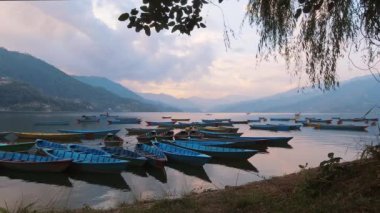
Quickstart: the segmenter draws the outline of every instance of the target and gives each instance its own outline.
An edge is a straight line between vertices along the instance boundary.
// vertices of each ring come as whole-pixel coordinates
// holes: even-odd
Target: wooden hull
[[[166,163],[167,161],[167,159],[164,153],[155,147],[142,144],[137,144],[135,148],[136,153],[141,154],[139,155],[143,156],[148,159],[147,160],[148,164],[154,167],[162,169]]]
[[[154,126],[167,125],[171,125],[176,123],[174,122],[160,122],[146,121],[147,125],[150,126]]]
[[[52,121],[48,122],[49,121],[45,122],[38,122],[33,125],[40,126],[65,126],[69,125],[69,122],[61,121]]]
[[[83,153],[79,153],[70,151],[62,150],[43,150],[46,155],[57,158],[69,158],[73,161],[68,169],[72,171],[80,172],[97,173],[121,173],[126,167],[129,161],[125,161],[105,156],[98,155]],[[106,153],[109,155],[111,154]]]
[[[366,131],[367,126],[362,126],[346,125],[319,125],[315,127],[315,129],[332,130],[351,131]]]
[[[132,121],[124,120],[108,120],[108,122],[110,125],[113,124],[139,124],[141,123],[140,121],[136,121],[130,120]]]
[[[266,125],[250,125],[250,128],[253,129],[263,130],[276,131],[287,131],[296,130],[300,130],[301,125],[272,125],[268,124]]]
[[[123,141],[104,141],[104,145],[107,147],[119,147],[123,145]]]
[[[79,134],[83,139],[90,139],[88,140],[99,138],[105,137],[108,134],[115,134],[121,130],[119,129],[113,129],[111,130],[58,130],[58,132],[65,133],[75,134]]]
[[[134,158],[122,156],[119,156],[113,155],[114,158],[119,158],[117,159],[125,160],[129,161],[128,166],[133,166],[140,167],[145,165],[147,161],[147,159],[145,157],[141,158]]]
[[[182,121],[180,122],[184,121],[187,122],[185,121],[190,121],[190,119],[185,118],[187,119],[176,118],[178,119],[175,118],[170,119],[174,122],[178,122]]]
[[[153,167],[161,169],[163,169],[167,161],[165,158],[165,160],[163,159],[156,159],[150,158],[146,156],[148,164],[152,166]]]
[[[208,162],[209,162],[210,158],[198,157],[191,156],[181,155],[165,152],[165,155],[168,157],[169,161],[173,161],[175,162],[182,163],[195,166],[202,166]]]
[[[53,172],[53,173],[66,171],[65,170],[71,165],[71,160],[61,160],[63,161],[47,162],[27,162],[17,161],[19,162],[0,161],[0,166],[8,169],[21,171],[30,172]]]
[[[220,158],[241,159],[247,159],[251,157],[258,152],[256,150],[237,149],[231,148],[211,147],[206,146],[194,145],[190,143],[192,142],[183,143],[179,143],[175,142],[172,144],[178,146],[198,152],[206,154],[215,158]]]
[[[270,118],[271,121],[283,121],[287,122],[295,119],[291,118]]]
[[[242,135],[244,133],[229,133],[217,132],[213,132],[200,130],[199,132],[205,136],[203,137],[212,138],[216,138],[228,136],[233,137],[238,137]]]
[[[232,124],[248,124],[248,123],[247,119],[246,121],[231,121]]]
[[[120,147],[116,148],[109,148],[105,147],[107,148],[101,148],[105,151],[109,153],[115,158],[128,161],[128,166],[141,166],[145,165],[145,164],[148,159],[132,151],[124,149]]]
[[[164,152],[167,157],[169,161],[174,161],[179,163],[183,163],[196,166],[201,166],[205,164],[210,161],[211,157],[200,153],[169,144],[161,143],[153,143],[157,148]]]
[[[27,132],[15,132],[16,136],[20,139],[28,139],[32,140],[39,139],[49,140],[58,141],[78,141],[81,139],[82,135],[83,134],[73,133],[49,133]]]
[[[25,152],[32,148],[34,146],[35,142],[24,142],[24,143],[6,144],[0,144],[0,151],[17,152]]]
[[[229,148],[234,148],[249,149],[253,149],[257,150],[261,152],[266,152],[266,151],[268,147],[268,143],[267,145],[264,139],[263,141],[257,142],[239,142],[219,141],[189,141],[192,143],[199,143],[199,145],[208,146],[224,147]]]
[[[72,171],[78,172],[95,173],[120,173],[126,168],[127,164],[128,163],[103,163],[105,164],[99,163],[87,163],[75,162],[75,161],[70,165],[69,170]]]
[[[239,129],[240,128],[221,127],[204,127],[199,129],[213,132],[233,133],[237,133]]]
[[[171,128],[159,128],[155,129],[151,128],[147,129],[139,128],[126,128],[126,129],[128,133],[128,135],[140,135],[148,133],[154,131],[157,133],[159,133],[166,132],[171,130]]]

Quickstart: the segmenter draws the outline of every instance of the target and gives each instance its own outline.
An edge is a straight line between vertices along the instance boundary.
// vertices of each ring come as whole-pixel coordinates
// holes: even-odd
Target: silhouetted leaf
[[[136,9],[132,9],[131,11],[131,15],[137,15],[138,14],[138,10]]]
[[[296,12],[294,16],[297,20],[298,19],[302,12],[302,9],[298,8],[296,11]]]
[[[148,26],[144,26],[144,30],[146,35],[149,36],[151,35],[151,32],[149,27]]]
[[[124,13],[120,15],[118,19],[120,21],[125,21],[129,18],[129,14],[128,13]]]
[[[141,6],[140,9],[145,12],[148,12],[149,10],[147,6]]]

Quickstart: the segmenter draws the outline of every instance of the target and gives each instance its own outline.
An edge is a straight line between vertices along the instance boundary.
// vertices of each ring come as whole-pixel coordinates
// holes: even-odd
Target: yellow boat
[[[83,134],[77,133],[52,133],[32,132],[16,132],[14,133],[18,138],[19,139],[33,139],[31,140],[40,139],[50,140],[59,141],[78,141],[81,139],[82,135]]]

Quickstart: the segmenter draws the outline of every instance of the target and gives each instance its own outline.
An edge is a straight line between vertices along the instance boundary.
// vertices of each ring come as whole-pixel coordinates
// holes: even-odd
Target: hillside
[[[366,111],[375,105],[380,105],[380,83],[374,80],[372,76],[364,76],[340,83],[342,84],[335,90],[324,92],[317,89],[311,89],[311,88],[300,91],[295,89],[272,96],[255,100],[246,101],[230,105],[219,106],[213,110],[215,111],[228,112],[361,112]]]
[[[158,107],[129,98],[120,97],[102,88],[90,86],[75,79],[61,71],[55,67],[45,62],[30,55],[16,52],[8,51],[4,48],[0,48],[0,76],[4,76],[22,82],[29,84],[31,87],[35,88],[43,94],[51,97],[72,100],[78,103],[88,103],[88,109],[100,111],[106,110],[123,111],[158,111]]]
[[[166,104],[159,101],[146,99],[136,94],[136,93],[129,89],[119,84],[108,79],[103,77],[91,76],[72,76],[76,79],[86,84],[96,87],[102,88],[120,97],[124,98],[133,99],[141,102],[144,103],[152,105],[158,109],[160,111],[165,111],[174,112],[181,111],[179,108],[171,106],[170,104]]]
[[[71,76],[78,80],[84,83],[92,86],[97,87],[103,88],[110,92],[111,92],[121,97],[131,99],[138,100],[142,100],[144,99],[129,89],[104,77],[90,76]]]
[[[12,81],[8,79],[0,78],[0,111],[74,111],[86,109],[87,104],[83,103],[76,103],[72,101],[55,98],[52,98],[45,96],[40,92],[27,84],[19,82]]]

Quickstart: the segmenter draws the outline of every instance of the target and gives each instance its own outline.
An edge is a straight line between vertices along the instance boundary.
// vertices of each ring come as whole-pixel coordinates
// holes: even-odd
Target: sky
[[[274,94],[307,84],[306,76],[294,76],[292,71],[287,71],[285,63],[281,59],[257,63],[255,56],[257,51],[258,36],[256,30],[242,23],[246,1],[227,0],[219,7],[211,5],[207,6],[203,12],[204,17],[207,28],[197,30],[190,36],[170,33],[166,32],[158,34],[154,33],[150,37],[126,28],[126,24],[117,20],[118,16],[139,4],[139,0],[74,0],[72,1],[54,1],[24,2],[0,1],[0,46],[4,47],[9,50],[28,53],[45,61],[72,75],[100,76],[108,78],[136,92],[163,93],[182,98],[195,96],[205,98],[219,98],[227,96],[243,96],[249,98],[258,98]],[[368,71],[357,71],[344,59],[338,67],[339,80],[346,80],[357,76],[368,75]],[[223,13],[227,24],[235,33],[235,38],[231,38],[231,48],[226,50],[223,39]]]

